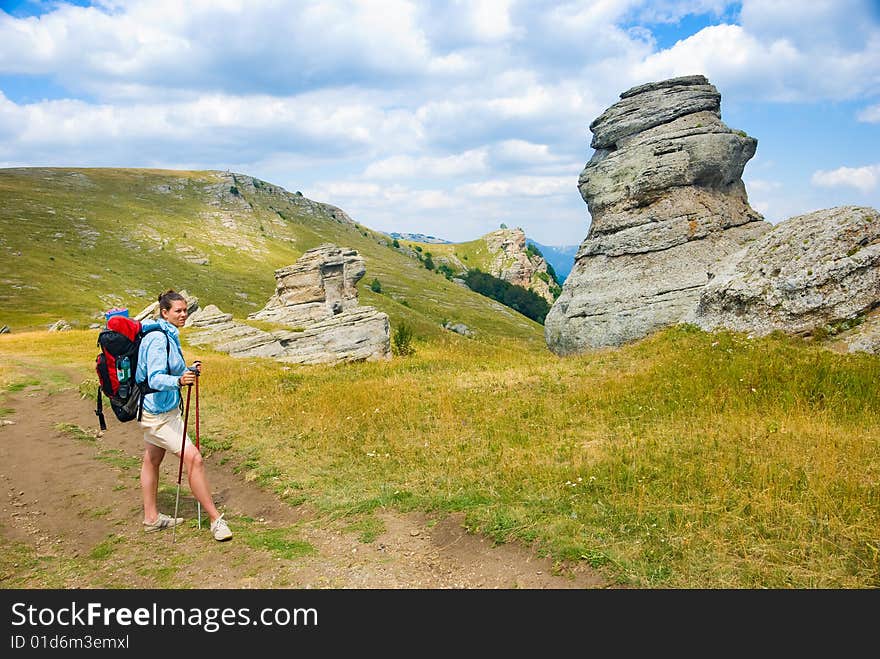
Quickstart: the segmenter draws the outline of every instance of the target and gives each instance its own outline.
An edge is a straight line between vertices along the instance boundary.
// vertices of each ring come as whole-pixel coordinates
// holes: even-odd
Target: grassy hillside
[[[9,325],[14,332],[46,327],[62,317],[78,328],[102,321],[102,312],[113,306],[126,306],[136,313],[166,288],[184,289],[198,297],[202,305],[213,304],[241,319],[262,307],[274,291],[274,270],[293,263],[303,252],[326,241],[356,249],[365,257],[367,272],[359,285],[361,303],[375,306],[390,315],[392,326],[406,319],[418,335],[437,336],[443,320],[462,322],[476,330],[476,340],[492,341],[500,337],[517,337],[538,348],[544,347],[542,327],[521,315],[423,268],[420,262],[391,247],[388,236],[359,225],[337,209],[251,177],[231,173],[122,169],[25,168],[0,170],[0,326]],[[375,277],[382,283],[382,294],[373,293],[368,286]]]
[[[413,249],[420,249],[422,254],[429,253],[437,265],[444,262],[448,263],[454,271],[459,271],[459,264],[468,269],[478,269],[489,273],[494,254],[489,251],[486,240],[482,237],[471,241],[456,243],[433,243],[404,240],[399,240],[401,246]]]

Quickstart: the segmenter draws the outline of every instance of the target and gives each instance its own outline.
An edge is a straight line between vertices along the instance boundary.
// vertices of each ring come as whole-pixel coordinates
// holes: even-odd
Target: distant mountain
[[[451,244],[451,241],[419,233],[405,233],[391,232],[389,235],[393,238],[400,240],[401,239],[416,242],[436,244]]]
[[[542,245],[531,239],[528,239],[528,243],[537,247],[545,259],[553,268],[557,276],[559,283],[562,284],[572,269],[575,255],[578,249],[579,245],[550,246]]]

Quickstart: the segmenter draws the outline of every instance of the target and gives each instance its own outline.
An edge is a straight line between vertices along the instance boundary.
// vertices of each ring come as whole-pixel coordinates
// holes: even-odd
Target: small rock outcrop
[[[720,272],[703,288],[691,322],[707,330],[723,328],[750,333],[759,336],[778,330],[791,334],[810,333],[860,318],[880,304],[880,214],[874,208],[848,206],[822,210],[784,220],[739,253],[731,257]]]
[[[451,321],[447,321],[442,324],[443,328],[461,335],[468,337],[474,336],[474,332],[467,325],[463,323],[454,323]]]
[[[755,152],[758,141],[742,132],[730,129],[720,119],[720,93],[704,76],[696,75],[645,84],[629,90],[590,125],[595,152],[580,176],[579,189],[593,219],[588,233],[575,256],[575,264],[545,321],[545,337],[548,347],[557,354],[570,354],[605,346],[615,346],[644,337],[652,331],[682,321],[696,307],[701,291],[720,262],[761,236],[772,227],[749,204],[741,176],[745,165]]]
[[[530,289],[552,304],[555,298],[550,288],[551,279],[547,270],[547,263],[543,257],[528,251],[526,237],[522,229],[500,229],[483,236],[492,257],[488,272],[498,278],[526,289]]]

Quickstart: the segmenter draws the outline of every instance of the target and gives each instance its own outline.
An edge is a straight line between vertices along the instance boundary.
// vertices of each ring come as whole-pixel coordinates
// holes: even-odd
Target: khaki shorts
[[[179,455],[181,447],[183,432],[183,420],[178,409],[176,408],[168,412],[160,414],[152,414],[144,410],[139,425],[144,431],[144,441],[169,451],[175,455]],[[186,450],[193,446],[188,434]]]

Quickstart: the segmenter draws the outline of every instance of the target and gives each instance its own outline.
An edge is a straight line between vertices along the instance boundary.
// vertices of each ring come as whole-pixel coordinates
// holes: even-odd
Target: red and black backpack
[[[144,330],[140,321],[123,316],[112,316],[107,322],[107,327],[100,332],[97,343],[101,350],[96,359],[96,370],[99,381],[95,414],[99,417],[100,430],[106,430],[106,424],[103,412],[102,393],[108,397],[111,408],[120,422],[125,422],[141,418],[144,395],[158,391],[149,387],[146,382],[135,382],[135,378],[141,341],[146,334],[153,331],[162,331],[161,327],[155,326]],[[166,356],[170,355],[170,342],[166,337]]]

